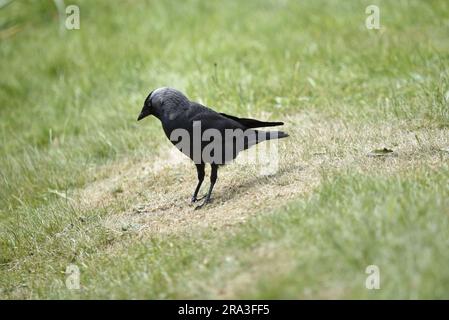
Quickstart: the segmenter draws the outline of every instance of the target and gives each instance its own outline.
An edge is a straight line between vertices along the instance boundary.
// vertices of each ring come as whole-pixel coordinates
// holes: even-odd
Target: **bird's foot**
[[[191,203],[194,203],[199,201],[205,198],[207,196],[203,196],[199,198],[198,198],[195,196],[194,195],[191,199]]]
[[[211,199],[210,198],[206,198],[200,205],[196,206],[194,210],[198,210],[204,207],[206,204],[211,202]]]

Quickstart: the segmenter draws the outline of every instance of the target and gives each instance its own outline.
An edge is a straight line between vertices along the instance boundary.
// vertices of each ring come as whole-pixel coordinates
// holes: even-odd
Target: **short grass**
[[[365,8],[373,1],[120,1],[75,1],[81,9],[81,30],[61,32],[55,2],[15,0],[0,9],[0,298],[449,298],[448,246],[449,242],[449,67],[449,3],[445,1],[376,1],[381,13],[381,30],[365,29]],[[176,87],[193,99],[230,114],[284,120],[291,137],[280,142],[280,171],[274,176],[264,177],[250,164],[235,163],[221,170],[213,204],[198,213],[187,202],[196,180],[193,165],[178,161],[156,120],[134,121],[145,97],[152,88],[166,85]],[[81,291],[67,290],[64,273],[68,264],[76,264],[81,270]],[[380,267],[381,290],[365,289],[365,268],[372,264]],[[367,158],[369,150],[384,147],[394,149],[395,157]]]

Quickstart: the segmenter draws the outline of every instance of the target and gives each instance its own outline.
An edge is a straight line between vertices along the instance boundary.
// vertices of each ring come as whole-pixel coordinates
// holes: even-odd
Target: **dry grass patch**
[[[201,210],[193,210],[194,206],[189,201],[196,183],[196,172],[190,160],[167,143],[158,154],[141,162],[129,161],[109,167],[110,176],[89,186],[79,194],[82,204],[90,206],[106,206],[118,201],[122,203],[125,209],[121,212],[111,212],[104,223],[107,227],[119,232],[136,232],[140,235],[159,233],[179,232],[198,227],[213,229],[244,222],[249,216],[284,205],[289,200],[309,193],[318,186],[323,174],[327,175],[348,169],[367,173],[378,172],[388,175],[412,170],[424,166],[438,167],[447,161],[449,155],[441,150],[449,145],[449,131],[444,128],[421,128],[411,129],[407,122],[384,123],[380,125],[347,123],[337,119],[327,119],[315,114],[302,114],[286,119],[286,130],[292,137],[279,141],[279,171],[270,177],[261,175],[258,167],[250,163],[236,162],[221,168],[212,203]],[[368,157],[367,153],[372,149],[387,147],[394,150],[393,156],[374,158]],[[201,191],[206,192],[208,184],[207,177]]]

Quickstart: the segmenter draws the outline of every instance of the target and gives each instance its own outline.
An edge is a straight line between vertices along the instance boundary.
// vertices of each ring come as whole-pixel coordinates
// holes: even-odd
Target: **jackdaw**
[[[198,181],[192,197],[192,203],[205,198],[204,202],[195,208],[200,208],[210,201],[212,191],[217,179],[218,166],[226,163],[234,159],[240,151],[245,150],[262,141],[287,137],[289,135],[281,131],[268,131],[252,130],[256,128],[283,125],[283,122],[267,122],[246,118],[241,118],[217,112],[196,102],[191,101],[181,92],[172,88],[164,87],[153,90],[146,98],[142,109],[137,119],[138,121],[152,114],[161,121],[162,127],[169,140],[182,152],[192,159],[196,165]],[[197,196],[205,176],[205,163],[209,163],[211,167],[210,186],[206,196],[198,199]]]

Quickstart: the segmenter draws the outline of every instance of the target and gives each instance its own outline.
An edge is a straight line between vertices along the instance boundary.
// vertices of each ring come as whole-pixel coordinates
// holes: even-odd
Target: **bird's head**
[[[162,114],[164,110],[171,107],[176,106],[181,103],[185,103],[189,101],[181,92],[175,89],[166,87],[162,87],[154,90],[148,95],[144,102],[142,110],[137,119],[138,121],[150,115],[154,115],[158,117]]]
[[[153,109],[152,102],[152,95],[155,90],[152,90],[145,100],[141,111],[137,119],[137,121],[139,121],[148,116],[152,114]]]

